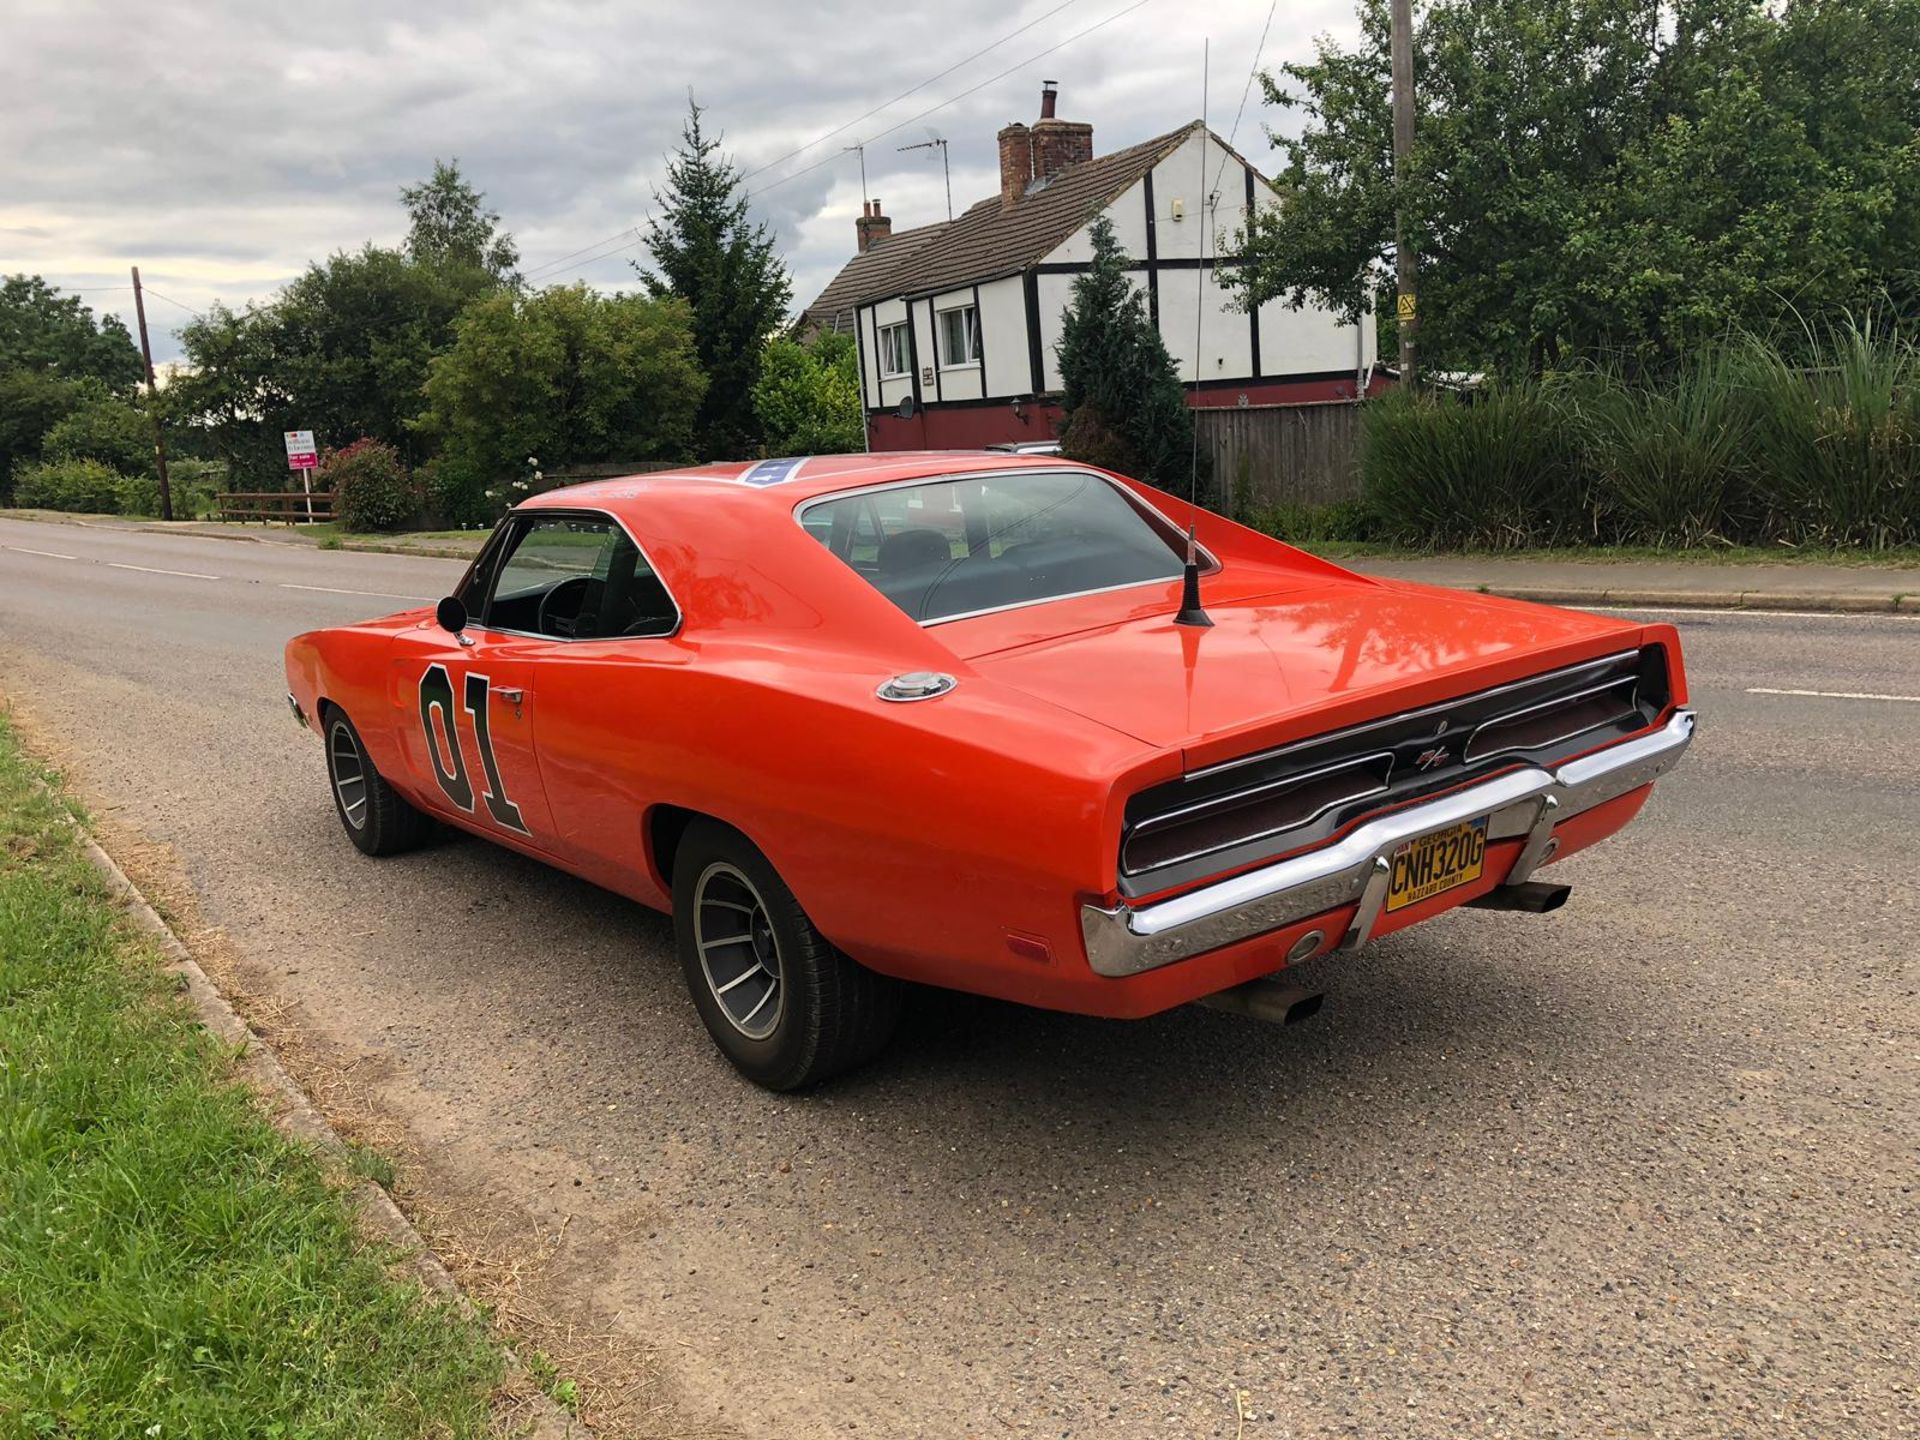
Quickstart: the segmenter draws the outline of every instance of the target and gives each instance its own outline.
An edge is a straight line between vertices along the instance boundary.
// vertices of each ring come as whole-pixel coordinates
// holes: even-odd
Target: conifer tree
[[[1185,495],[1193,465],[1193,422],[1175,364],[1127,271],[1128,263],[1109,218],[1102,214],[1092,222],[1093,258],[1089,269],[1075,280],[1057,349],[1064,388],[1063,454],[1127,474]]]
[[[637,265],[653,295],[683,297],[692,311],[698,358],[710,381],[696,423],[696,449],[703,460],[743,458],[758,454],[762,438],[752,399],[767,341],[782,325],[791,296],[790,281],[767,225],[749,222],[747,197],[740,191],[739,171],[702,129],[703,110],[691,97],[681,143],[669,164],[667,190],[657,198],[662,214],[651,221],[648,242],[654,270]]]

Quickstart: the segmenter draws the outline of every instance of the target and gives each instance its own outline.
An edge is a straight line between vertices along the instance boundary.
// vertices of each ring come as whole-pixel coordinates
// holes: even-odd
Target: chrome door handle
[[[490,693],[497,695],[504,700],[517,706],[524,701],[524,690],[518,687],[494,686],[490,688]]]

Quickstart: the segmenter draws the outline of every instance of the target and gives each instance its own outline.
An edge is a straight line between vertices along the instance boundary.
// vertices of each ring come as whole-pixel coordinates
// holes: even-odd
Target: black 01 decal
[[[419,688],[421,720],[429,756],[441,789],[458,808],[471,812],[476,805],[455,721],[454,693],[450,674],[443,664],[433,663],[423,673]],[[488,676],[470,672],[465,678],[464,708],[471,718],[485,774],[487,809],[497,824],[524,834],[529,833],[518,807],[506,796],[491,738],[488,704],[489,691]],[[437,709],[445,742],[444,757],[440,737],[435,734],[434,714]],[[450,757],[451,768],[442,762]]]
[[[419,684],[420,715],[428,754],[441,789],[454,804],[463,810],[473,811],[474,796],[458,735],[453,689],[449,673],[444,665],[435,662],[426,669]],[[436,736],[434,718],[437,710],[441,735]],[[451,770],[442,762],[450,756]],[[442,737],[446,746],[443,758]]]
[[[472,717],[485,772],[487,787],[485,798],[489,811],[496,823],[524,834],[529,833],[523,821],[519,808],[506,796],[491,739],[488,703],[489,690],[488,677],[470,671],[465,679],[465,708]]]

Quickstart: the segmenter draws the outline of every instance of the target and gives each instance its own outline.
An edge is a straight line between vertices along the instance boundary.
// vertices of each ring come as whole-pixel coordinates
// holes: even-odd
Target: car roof
[[[1060,469],[1064,462],[1059,457],[948,451],[921,451],[780,458],[753,462],[727,462],[616,477],[548,491],[522,502],[521,508],[571,507],[616,508],[650,493],[704,491],[735,504],[750,503],[785,509],[822,494],[900,481],[985,472]]]

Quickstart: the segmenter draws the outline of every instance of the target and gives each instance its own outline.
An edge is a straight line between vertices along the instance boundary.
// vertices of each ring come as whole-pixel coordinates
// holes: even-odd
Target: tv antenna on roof
[[[934,135],[929,131],[930,137],[927,141],[905,146],[897,147],[897,153],[918,150],[937,149],[941,160],[946,187],[946,211],[949,222],[953,219],[950,172],[948,157],[948,142],[943,138]]]
[[[863,213],[868,203],[867,178],[864,163],[864,144],[856,144],[850,146],[842,147],[842,153],[855,152],[859,158],[863,206]]]

